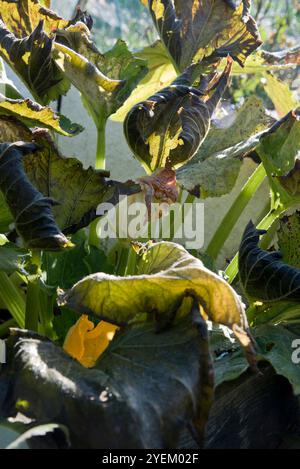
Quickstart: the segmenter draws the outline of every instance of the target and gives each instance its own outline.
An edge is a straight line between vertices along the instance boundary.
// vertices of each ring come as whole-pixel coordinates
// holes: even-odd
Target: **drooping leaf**
[[[255,149],[264,130],[271,121],[265,112],[262,102],[255,97],[250,97],[237,112],[235,120],[227,122],[227,118],[223,118],[218,127],[212,125],[207,137],[192,160],[185,165],[176,172],[177,181],[180,186],[196,196],[201,198],[212,197],[217,197],[228,193],[233,189],[242,166],[243,157],[248,153]]]
[[[135,156],[150,173],[159,168],[165,167],[168,162],[173,167],[179,167],[193,157],[209,131],[212,114],[228,84],[231,66],[231,61],[228,61],[227,65],[215,88],[213,95],[208,100],[206,95],[212,85],[205,77],[198,87],[192,87],[194,68],[191,67],[168,87],[133,107],[127,116],[124,123],[124,130],[127,141]]]
[[[70,431],[71,448],[176,448],[181,431],[192,424],[200,434],[205,424],[212,394],[211,365],[209,359],[205,326],[195,325],[189,316],[183,319],[165,332],[157,334],[150,323],[129,328],[118,334],[95,367],[89,370],[83,367],[64,352],[61,348],[42,338],[16,330],[8,343],[8,363],[0,377],[1,388],[5,390],[0,407],[8,417],[15,412],[14,401],[19,400],[28,401],[28,409],[23,411],[40,422],[46,423],[55,421],[66,426]]]
[[[38,148],[35,144],[21,142],[17,142],[12,144],[0,144],[0,188],[3,194],[15,221],[16,229],[24,241],[26,246],[33,249],[43,249],[56,250],[68,247],[70,244],[66,237],[61,233],[56,224],[52,213],[53,199],[44,197],[30,182],[23,168],[22,159],[25,154],[31,153],[35,152]]]
[[[73,286],[70,290],[59,295],[59,304],[67,306],[79,312],[92,314],[102,319],[117,325],[125,324],[132,320],[140,313],[148,313],[154,315],[161,322],[168,321],[183,301],[185,297],[190,295],[194,296],[212,321],[227,325],[232,328],[235,333],[240,329],[245,340],[244,345],[251,347],[249,339],[246,334],[247,323],[242,304],[236,293],[222,278],[205,268],[202,262],[188,253],[183,247],[174,243],[160,242],[149,247],[147,252],[140,261],[138,268],[138,275],[133,276],[121,277],[99,273],[86,277]]]
[[[10,99],[0,94],[0,116],[13,116],[29,127],[44,127],[66,136],[71,136],[76,135],[84,129],[80,125],[72,123],[68,118],[60,114],[55,113],[50,107],[43,107],[29,99],[22,100]]]
[[[64,29],[56,31],[56,37],[55,48],[58,56],[56,62],[73,84],[82,94],[84,102],[91,114],[97,125],[99,125],[118,109],[123,104],[137,84],[146,73],[146,62],[143,60],[134,56],[128,49],[124,41],[118,40],[113,48],[104,54],[100,53],[94,44],[90,39],[90,31],[86,25],[81,22]]]
[[[43,21],[41,21],[32,32],[25,36],[17,37],[7,29],[6,25],[0,19],[0,55],[11,67],[15,71],[28,87],[36,99],[41,103],[46,104],[64,94],[68,91],[70,84],[53,60],[52,55],[53,39],[47,36],[43,29]]]
[[[254,19],[249,15],[248,0],[244,0],[235,5],[224,0],[211,0],[207,1],[187,0],[149,0],[148,5],[155,25],[162,40],[169,52],[174,62],[181,72],[193,62],[197,62],[206,58],[211,61],[229,55],[240,64],[244,63],[246,59],[261,43],[260,37]]]
[[[265,302],[289,300],[294,301],[299,301],[300,297],[300,269],[289,265],[283,262],[281,253],[277,251],[273,251],[269,252],[261,249],[258,245],[260,235],[266,232],[263,230],[257,230],[251,221],[249,223],[244,232],[239,251],[239,274],[241,283],[245,291],[251,298]]]
[[[16,449],[29,449],[32,442],[36,442],[36,447],[39,449],[43,449],[47,448],[47,444],[45,440],[50,436],[55,440],[59,440],[59,445],[57,449],[68,449],[70,444],[69,439],[69,433],[67,428],[62,425],[50,423],[32,427],[19,436],[16,440],[11,443],[5,448],[9,450]]]

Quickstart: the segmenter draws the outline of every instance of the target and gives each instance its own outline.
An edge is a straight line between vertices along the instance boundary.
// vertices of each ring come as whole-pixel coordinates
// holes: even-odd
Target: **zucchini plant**
[[[286,115],[269,116],[261,100],[252,95],[237,110],[233,125],[221,128],[216,125],[215,114],[223,95],[230,96],[231,77],[250,74],[277,83],[276,73],[294,69],[300,56],[297,49],[271,55],[259,48],[263,44],[255,21],[250,14],[250,0],[228,1],[142,0],[153,20],[159,39],[141,51],[131,52],[121,38],[112,49],[102,54],[92,40],[92,19],[88,12],[78,9],[75,17],[67,20],[50,10],[50,3],[37,0],[0,0],[0,44],[2,93],[0,97],[0,337],[6,338],[7,360],[0,372],[0,430],[9,425],[24,435],[12,447],[24,441],[35,447],[38,435],[44,435],[47,446],[81,448],[177,448],[185,432],[196,445],[202,445],[210,408],[214,401],[214,387],[240,376],[249,367],[258,374],[261,361],[267,361],[292,383],[295,394],[300,393],[300,379],[290,359],[291,346],[300,317],[299,302],[300,280],[299,261],[299,173],[300,127],[298,110],[288,109]],[[109,252],[99,238],[97,206],[104,203],[116,207],[120,197],[143,197],[150,216],[152,200],[170,204],[222,196],[233,190],[245,157],[251,157],[258,165],[221,221],[205,251],[187,250],[180,244],[160,236],[117,244]],[[95,125],[97,144],[94,167],[84,168],[80,160],[62,155],[54,140],[57,133],[69,139],[85,130],[49,106],[68,92],[71,85],[76,87]],[[112,181],[106,167],[105,129],[109,117],[122,122],[128,146],[147,174],[136,181]],[[214,268],[223,246],[252,197],[267,177],[271,196],[264,202],[268,212],[255,225],[248,223],[238,252],[222,274]],[[4,62],[13,69],[29,90],[35,101],[23,96],[5,76]]]

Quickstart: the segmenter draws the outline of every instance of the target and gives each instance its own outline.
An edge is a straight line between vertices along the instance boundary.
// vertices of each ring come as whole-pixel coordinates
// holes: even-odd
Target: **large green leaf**
[[[128,49],[124,41],[118,40],[112,50],[111,50],[102,55],[98,50],[94,44],[90,39],[90,32],[87,26],[80,22],[65,29],[56,31],[56,38],[55,47],[57,54],[56,62],[73,84],[82,94],[84,102],[91,114],[97,125],[100,125],[123,104],[137,84],[146,73],[146,62],[143,60],[134,56]]]
[[[220,99],[228,84],[231,66],[229,61],[222,75],[216,84],[216,77],[202,78],[199,85],[192,87],[194,71],[194,66],[190,67],[170,85],[149,98],[145,101],[134,106],[128,114],[124,123],[124,130],[127,141],[135,157],[141,162],[149,173],[170,163],[172,167],[179,167],[193,157],[209,131],[211,118],[214,111]],[[214,82],[214,92],[209,99],[207,95],[212,85],[210,79]]]
[[[280,219],[280,225],[277,233],[279,249],[282,254],[283,261],[295,267],[300,268],[300,215],[299,211],[297,211],[289,216],[285,216]]]
[[[270,73],[264,74],[266,82],[264,86],[265,91],[273,103],[279,117],[282,117],[292,110],[297,107],[297,102],[292,92],[289,87],[288,83],[283,82]]]
[[[68,247],[70,244],[66,237],[61,233],[55,222],[52,211],[52,207],[54,203],[52,199],[44,197],[30,182],[23,168],[22,159],[24,155],[37,151],[37,146],[32,143],[17,142],[12,144],[5,143],[0,145],[0,188],[5,198],[7,204],[14,218],[17,232],[19,233],[28,248],[56,250]]]
[[[93,369],[86,369],[66,354],[61,348],[42,338],[16,330],[8,343],[8,363],[0,376],[1,389],[5,390],[0,407],[7,417],[16,413],[15,402],[25,402],[29,404],[22,412],[36,419],[37,423],[57,422],[64,425],[69,429],[72,448],[176,448],[180,434],[187,427],[193,426],[200,437],[206,420],[212,394],[212,379],[205,328],[199,317],[193,323],[189,315],[164,332],[157,334],[150,323],[125,329],[119,333]]]
[[[54,112],[50,107],[43,107],[29,99],[24,100],[20,99],[16,100],[7,98],[0,94],[0,116],[13,116],[29,127],[44,127],[66,136],[71,136],[76,135],[84,129],[78,124],[71,123],[69,119],[62,115]]]
[[[263,103],[254,96],[245,101],[245,102],[237,112],[235,120],[227,126],[225,117],[221,122],[222,126],[218,127],[212,125],[207,137],[192,160],[177,171],[177,181],[180,186],[198,197],[216,197],[226,194],[232,190],[235,184],[242,165],[243,157],[257,146],[263,131],[271,121],[264,109]]]
[[[245,291],[251,298],[265,302],[284,301],[290,300],[299,302],[300,296],[300,269],[289,265],[282,261],[282,253],[275,251],[268,252],[258,247],[259,237],[261,234],[265,234],[265,230],[256,230],[252,222],[249,222],[244,232],[239,251],[239,272],[241,283]]]
[[[197,62],[206,58],[210,61],[230,54],[238,63],[243,64],[245,60],[261,43],[259,34],[254,20],[249,14],[249,0],[239,1],[237,6],[223,0],[211,0],[207,1],[191,0],[148,0],[149,9],[156,27],[175,64],[182,71],[193,62]]]
[[[176,311],[187,296],[194,296],[212,321],[227,325],[232,328],[235,333],[241,332],[240,338],[246,347],[251,348],[251,343],[246,334],[247,324],[242,303],[239,297],[226,281],[216,274],[205,268],[202,262],[188,253],[183,247],[177,244],[168,242],[160,242],[149,247],[146,254],[141,258],[138,268],[138,275],[133,276],[121,277],[99,273],[86,277],[73,286],[70,290],[59,295],[59,304],[67,306],[79,312],[86,312],[116,324],[125,324],[132,320],[141,313],[154,314],[159,323],[171,320]],[[183,313],[187,311],[183,303]]]

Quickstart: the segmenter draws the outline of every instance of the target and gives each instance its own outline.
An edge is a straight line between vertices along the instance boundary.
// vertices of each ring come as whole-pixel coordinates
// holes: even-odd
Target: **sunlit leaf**
[[[9,273],[11,273],[15,271],[19,271],[23,270],[23,266],[25,258],[27,252],[18,247],[12,243],[8,242],[7,238],[3,234],[4,240],[1,240],[0,251],[0,270]]]
[[[295,267],[300,268],[300,215],[299,211],[297,211],[291,215],[286,215],[280,219],[280,225],[277,231],[278,245],[283,257],[282,256],[283,261]]]
[[[193,157],[209,131],[211,118],[214,111],[220,99],[228,84],[231,65],[229,61],[224,71],[216,85],[212,96],[208,99],[207,94],[211,85],[207,79],[203,78],[198,87],[192,87],[194,68],[190,67],[170,85],[149,98],[145,101],[134,106],[128,114],[124,123],[124,130],[127,141],[136,158],[141,162],[148,172],[152,172],[158,168],[163,168],[168,163],[175,168],[180,166]]]
[[[52,207],[54,203],[52,199],[44,197],[30,182],[23,168],[22,159],[25,154],[32,153],[37,150],[37,145],[30,143],[19,142],[12,144],[0,144],[0,188],[5,198],[7,204],[14,218],[17,231],[23,239],[27,247],[31,248],[55,250],[61,249],[71,246],[66,237],[61,233],[55,222],[52,211]]]
[[[279,117],[283,117],[284,116],[293,109],[297,107],[297,102],[293,95],[292,91],[290,89],[288,84],[283,82],[271,74],[268,73],[264,75],[266,82],[264,88],[267,94],[273,103]]]
[[[59,347],[43,338],[16,331],[8,343],[8,353],[9,361],[0,377],[0,386],[5,392],[0,400],[0,409],[5,407],[7,416],[16,414],[14,404],[17,399],[28,401],[28,408],[22,412],[35,418],[37,422],[50,423],[56,420],[68,428],[72,448],[176,448],[180,434],[184,429],[193,426],[200,437],[206,422],[212,396],[212,373],[205,328],[188,316],[161,334],[156,334],[153,325],[149,323],[129,328],[119,333],[93,369],[86,369],[70,357]]]
[[[17,89],[12,81],[7,76],[5,68],[4,63],[1,57],[0,58],[0,92],[5,96],[11,99],[18,99],[22,98],[21,94],[20,93]]]
[[[141,260],[138,269],[139,275],[134,276],[120,277],[99,273],[88,276],[77,283],[68,291],[59,295],[59,303],[80,312],[90,313],[112,323],[119,325],[125,324],[132,320],[140,313],[154,314],[157,320],[166,321],[178,309],[184,298],[189,294],[194,296],[212,321],[228,325],[236,332],[236,328],[246,331],[247,323],[242,304],[236,293],[222,278],[205,268],[200,260],[191,256],[182,246],[164,241],[151,246]],[[249,345],[249,340],[244,331],[245,344]]]
[[[175,0],[148,0],[149,9],[156,27],[175,64],[182,71],[193,62],[197,62],[206,58],[211,60],[230,55],[239,63],[243,64],[245,60],[261,43],[259,34],[254,20],[249,14],[248,1],[244,0],[237,5],[221,0],[200,1],[196,0]]]
[[[144,60],[135,57],[128,49],[124,41],[118,40],[112,50],[111,50],[102,55],[98,50],[94,44],[90,39],[90,30],[82,23],[78,23],[63,30],[57,30],[55,48],[58,55],[56,62],[61,69],[82,94],[86,106],[98,126],[100,125],[123,104],[137,84],[146,72],[146,64]]]
[[[29,127],[44,127],[66,136],[76,135],[84,129],[80,125],[71,123],[69,119],[62,115],[56,113],[49,107],[43,107],[29,99],[21,100],[15,100],[7,98],[0,94],[0,116],[13,116]]]

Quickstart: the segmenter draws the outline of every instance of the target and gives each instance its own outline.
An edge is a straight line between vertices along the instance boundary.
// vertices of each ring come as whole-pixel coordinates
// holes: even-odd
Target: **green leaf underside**
[[[56,64],[62,69],[73,84],[82,94],[86,105],[97,125],[100,125],[123,104],[137,84],[146,73],[146,62],[140,58],[134,57],[127,47],[124,41],[118,40],[113,48],[104,54],[101,54],[90,40],[88,28],[82,23],[77,23],[64,30],[57,32],[55,47],[57,54]]]
[[[245,102],[237,112],[235,120],[229,127],[219,128],[212,126],[205,140],[192,160],[177,171],[176,175],[178,184],[183,188],[195,195],[202,198],[211,197],[217,197],[227,194],[233,189],[241,168],[243,156],[255,148],[258,144],[261,131],[265,129],[270,122],[270,118],[266,114],[262,102],[254,96],[245,101]],[[226,123],[226,118],[223,118],[222,124]]]
[[[80,125],[72,123],[66,117],[56,113],[49,107],[43,107],[29,99],[21,100],[14,100],[0,96],[0,116],[11,116],[16,118],[29,127],[44,127],[54,131],[65,136],[71,136],[76,135],[84,129]]]
[[[0,188],[5,198],[7,204],[14,218],[17,232],[19,233],[28,248],[58,250],[69,246],[69,242],[57,227],[52,212],[53,201],[43,196],[30,182],[23,168],[22,159],[23,155],[34,152],[37,148],[35,144],[21,142],[17,142],[13,144],[0,144]]]
[[[298,302],[300,298],[300,269],[289,265],[283,262],[281,253],[277,251],[265,251],[258,247],[259,235],[265,232],[256,230],[252,222],[249,222],[245,230],[239,250],[239,272],[241,283],[245,291],[250,297],[264,302],[285,301],[289,300]]]
[[[124,122],[124,130],[127,141],[136,158],[141,162],[149,173],[165,166],[168,161],[175,168],[180,166],[193,157],[209,131],[211,116],[228,84],[231,66],[229,62],[216,85],[213,94],[206,100],[211,78],[203,78],[198,87],[192,87],[194,67],[189,68],[170,85],[149,98],[145,101],[134,106],[128,114]]]
[[[197,62],[206,58],[211,61],[230,54],[238,63],[243,64],[245,60],[261,43],[260,37],[255,22],[245,9],[246,1],[241,2],[235,9],[223,0],[210,0],[205,2],[196,0],[177,0],[173,2],[169,0],[149,0],[149,9],[156,27],[175,64],[182,71],[193,62]]]
[[[247,331],[247,323],[242,304],[237,294],[222,278],[205,268],[201,261],[191,255],[182,246],[168,242],[160,242],[150,247],[140,262],[138,268],[138,275],[124,277],[120,277],[99,273],[85,277],[66,292],[61,293],[58,300],[60,305],[65,305],[76,311],[91,314],[116,324],[126,324],[132,320],[141,313],[149,313],[162,320],[172,316],[183,302],[183,314],[187,312],[183,300],[188,295],[194,296],[212,321],[227,325],[234,330],[236,325],[242,331]],[[245,341],[249,344],[246,334]]]
[[[282,260],[286,263],[290,265],[295,267],[300,268],[300,214],[297,210],[296,212],[289,216],[285,216],[280,219],[280,224],[279,228],[277,232],[278,242],[279,249],[282,254]]]
[[[6,395],[11,396],[10,403],[19,400],[28,401],[28,411],[41,423],[57,421],[69,428],[72,447],[99,448],[165,448],[176,447],[180,432],[190,423],[198,421],[200,412],[210,405],[211,385],[210,370],[207,353],[207,346],[189,317],[182,320],[167,331],[159,334],[155,333],[151,324],[126,329],[118,334],[97,364],[93,369],[86,369],[70,357],[59,347],[50,342],[23,333],[16,331],[8,343],[8,358],[7,373],[13,373],[14,378],[7,383],[7,375],[1,374],[1,387],[8,386]],[[7,415],[16,411],[14,406],[6,403]]]

